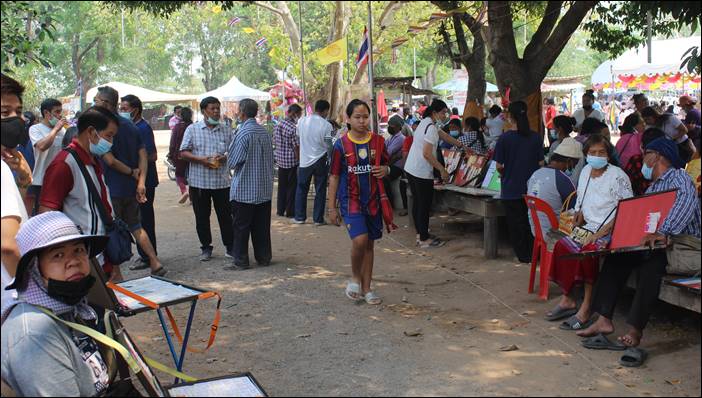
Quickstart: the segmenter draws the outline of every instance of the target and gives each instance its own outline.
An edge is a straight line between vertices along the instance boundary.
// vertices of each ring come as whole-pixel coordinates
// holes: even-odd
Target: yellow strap
[[[144,356],[144,359],[149,366],[156,369],[160,370],[170,375],[180,379],[187,382],[193,382],[198,381],[198,379],[187,375],[175,369],[166,366],[148,357]]]
[[[54,319],[66,324],[66,325],[83,333],[105,345],[114,349],[124,358],[132,371],[136,374],[142,371],[136,361],[124,346],[112,338],[105,335],[89,327],[75,323],[66,321],[58,317],[48,310],[42,307],[36,307]],[[144,355],[144,359],[148,365],[187,382],[193,382],[199,380],[166,366]],[[111,328],[107,327],[106,328],[111,336]]]
[[[125,347],[118,342],[111,338],[89,327],[75,323],[66,321],[59,318],[50,311],[41,307],[37,307],[43,312],[54,319],[59,321],[74,329],[79,331],[98,341],[103,344],[112,348],[119,352],[133,372],[137,373],[141,371],[140,367]]]

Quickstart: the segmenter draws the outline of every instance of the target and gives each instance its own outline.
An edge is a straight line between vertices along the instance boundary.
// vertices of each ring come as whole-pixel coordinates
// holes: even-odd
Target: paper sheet
[[[247,375],[238,377],[199,382],[193,385],[177,386],[169,389],[169,394],[173,397],[262,397],[265,395]]]
[[[147,276],[147,277],[119,283],[118,286],[122,287],[157,304],[161,304],[180,299],[199,295],[201,291],[190,289],[182,286],[175,283],[154,278]],[[145,307],[145,305],[134,299],[116,290],[114,292],[119,302],[132,310],[136,310]]]

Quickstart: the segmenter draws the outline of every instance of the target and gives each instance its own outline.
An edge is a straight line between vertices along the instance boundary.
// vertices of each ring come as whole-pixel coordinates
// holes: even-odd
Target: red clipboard
[[[647,225],[650,221],[654,221],[653,229],[654,233],[666,219],[671,210],[676,198],[677,190],[670,190],[668,191],[658,192],[628,199],[621,200],[618,206],[617,213],[612,233],[612,238],[608,249],[612,250],[640,246],[643,239],[647,234]]]

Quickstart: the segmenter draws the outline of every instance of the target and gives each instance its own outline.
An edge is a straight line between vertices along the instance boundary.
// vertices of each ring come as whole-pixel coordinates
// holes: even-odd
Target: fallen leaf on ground
[[[519,350],[518,346],[514,344],[510,344],[512,345],[504,346],[500,347],[499,350],[504,352],[513,351]]]
[[[497,319],[493,319],[489,321],[491,322],[489,323],[491,323],[495,324],[501,322]]]
[[[412,331],[404,331],[404,335],[408,337],[417,337],[422,335],[423,334],[420,328],[416,330]]]
[[[312,336],[309,334],[302,334],[295,337],[300,338],[307,338]]]
[[[677,385],[681,383],[681,380],[677,379],[672,379],[674,380],[665,380],[665,382],[671,385]]]
[[[536,314],[536,311],[528,310],[529,311],[525,311],[521,313],[521,315],[526,316],[528,316]]]
[[[517,375],[521,375],[522,373],[522,372],[516,369],[513,369],[512,372],[512,374]]]

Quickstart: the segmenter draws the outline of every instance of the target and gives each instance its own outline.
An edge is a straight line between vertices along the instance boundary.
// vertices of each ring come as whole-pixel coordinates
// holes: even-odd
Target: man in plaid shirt
[[[234,172],[230,192],[230,200],[233,217],[233,226],[234,234],[232,256],[233,254],[233,265],[224,269],[233,270],[249,269],[248,247],[250,234],[253,246],[255,258],[259,266],[269,266],[272,256],[270,231],[271,217],[271,205],[274,167],[272,141],[268,132],[256,122],[258,104],[252,99],[243,99],[239,105],[239,117],[242,121],[239,130],[230,147],[227,165]]]
[[[274,133],[275,157],[275,161],[278,167],[277,215],[281,217],[286,217],[290,218],[294,217],[295,209],[295,195],[297,183],[297,171],[299,163],[299,144],[297,140],[297,120],[302,116],[302,108],[296,104],[292,104],[287,111],[287,117],[276,126]]]

